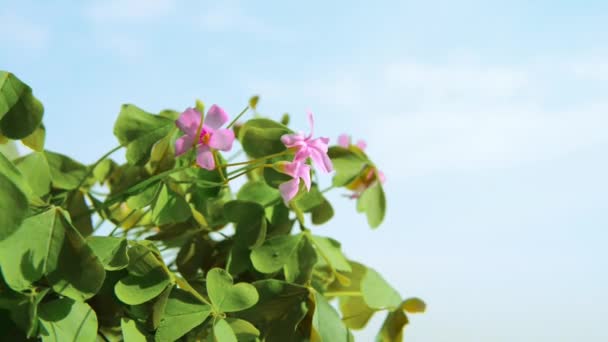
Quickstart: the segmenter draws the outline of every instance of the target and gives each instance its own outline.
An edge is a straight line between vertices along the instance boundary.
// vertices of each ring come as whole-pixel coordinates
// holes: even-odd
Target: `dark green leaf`
[[[21,224],[27,213],[28,205],[28,200],[27,195],[31,190],[24,183],[22,176],[14,165],[0,153],[0,208],[2,208],[2,212],[0,216],[0,242],[15,232]]]
[[[281,136],[292,132],[285,126],[277,122],[268,119],[258,118],[249,120],[240,128],[239,135],[239,139],[246,153],[255,158],[259,158],[286,150],[285,145],[280,141]]]
[[[160,191],[152,209],[152,218],[155,223],[159,225],[164,225],[166,224],[183,222],[191,216],[191,210],[184,197],[169,188],[168,186],[164,185]]]
[[[39,126],[41,122],[44,110],[43,105],[33,96],[31,88],[12,74],[4,71],[0,71],[0,130],[4,136],[13,139],[22,139],[33,133]]]
[[[149,301],[161,294],[170,283],[169,277],[163,268],[159,267],[151,270],[142,276],[130,275],[120,280],[115,287],[115,293],[119,300],[126,304],[133,305],[141,304]]]

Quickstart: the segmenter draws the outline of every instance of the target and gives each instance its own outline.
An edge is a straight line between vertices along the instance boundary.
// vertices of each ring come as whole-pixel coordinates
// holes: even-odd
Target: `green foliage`
[[[337,188],[347,189],[352,200],[357,199],[356,209],[366,214],[370,227],[378,227],[385,217],[386,201],[378,170],[361,148],[330,146],[328,154],[336,171],[330,187],[319,190],[328,181],[311,171],[313,183],[309,191],[301,184],[298,194],[285,203],[278,188],[292,177],[274,163],[293,161],[295,151],[282,144],[281,136],[292,133],[287,115],[279,122],[258,116],[258,97],[252,97],[246,109],[228,127],[234,130],[245,153],[244,161],[230,162],[232,157],[213,150],[218,168],[208,170],[195,167],[195,148],[176,158],[174,148],[178,136],[175,121],[180,114],[170,109],[155,115],[131,105],[123,105],[113,130],[119,145],[90,166],[62,154],[45,150],[46,129],[41,123],[42,105],[33,97],[31,89],[10,73],[0,72],[0,313],[0,332],[6,340],[79,341],[252,341],[353,341],[351,330],[362,329],[377,312],[388,313],[377,341],[401,341],[408,314],[425,312],[427,304],[415,297],[405,299],[375,270],[349,259],[338,240],[317,234],[315,226],[330,223],[335,211],[325,192]],[[11,139],[20,139],[33,152],[19,157]],[[126,163],[120,164],[109,158],[111,153],[126,147]],[[241,124],[237,122],[250,109],[256,117]],[[204,105],[198,100],[197,107],[203,113]],[[233,182],[242,175],[247,180]]]

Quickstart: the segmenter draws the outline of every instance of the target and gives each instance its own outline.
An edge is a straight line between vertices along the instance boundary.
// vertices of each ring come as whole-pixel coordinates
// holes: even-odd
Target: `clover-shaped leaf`
[[[244,310],[251,307],[256,304],[259,298],[257,290],[253,285],[246,283],[233,284],[233,279],[231,275],[223,269],[213,268],[208,273],[206,278],[207,284],[207,292],[215,310],[219,312],[235,312]]]

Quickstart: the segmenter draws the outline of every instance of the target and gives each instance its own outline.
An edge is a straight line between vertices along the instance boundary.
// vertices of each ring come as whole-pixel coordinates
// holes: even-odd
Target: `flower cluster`
[[[177,140],[175,145],[176,157],[188,152],[192,147],[196,147],[197,151],[196,163],[202,168],[210,170],[215,169],[214,149],[224,151],[230,151],[235,138],[233,130],[220,128],[229,120],[228,114],[221,108],[214,104],[207,113],[206,117],[202,120],[202,114],[197,109],[189,108],[182,113],[176,122],[177,127],[185,134]]]
[[[313,114],[309,111],[308,118],[310,129],[310,134],[304,136],[304,133],[288,134],[281,137],[281,140],[286,147],[294,151],[295,155],[293,161],[284,165],[282,172],[294,178],[293,179],[280,185],[279,189],[285,202],[288,202],[296,196],[299,190],[300,180],[303,180],[308,192],[311,186],[310,173],[310,167],[307,163],[309,158],[322,172],[328,173],[333,170],[332,162],[327,154],[329,139],[325,137],[313,138],[314,130],[314,119]]]

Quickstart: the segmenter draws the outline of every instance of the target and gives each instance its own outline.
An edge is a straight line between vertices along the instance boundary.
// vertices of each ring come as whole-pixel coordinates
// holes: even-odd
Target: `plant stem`
[[[266,156],[263,157],[250,160],[247,161],[234,163],[221,165],[223,167],[228,167],[242,165],[250,164],[258,162],[267,160],[268,159],[284,155],[290,152],[289,149],[284,150],[284,151]]]
[[[100,163],[112,154],[117,151],[123,147],[123,145],[119,145],[106,153],[95,162],[91,165],[89,167],[86,173],[79,183],[76,189],[79,189],[84,183],[91,174],[97,165]],[[64,201],[65,203],[65,198]]]
[[[249,108],[249,106],[246,106],[229,124],[227,127],[228,128],[232,127],[240,117],[246,113]]]

